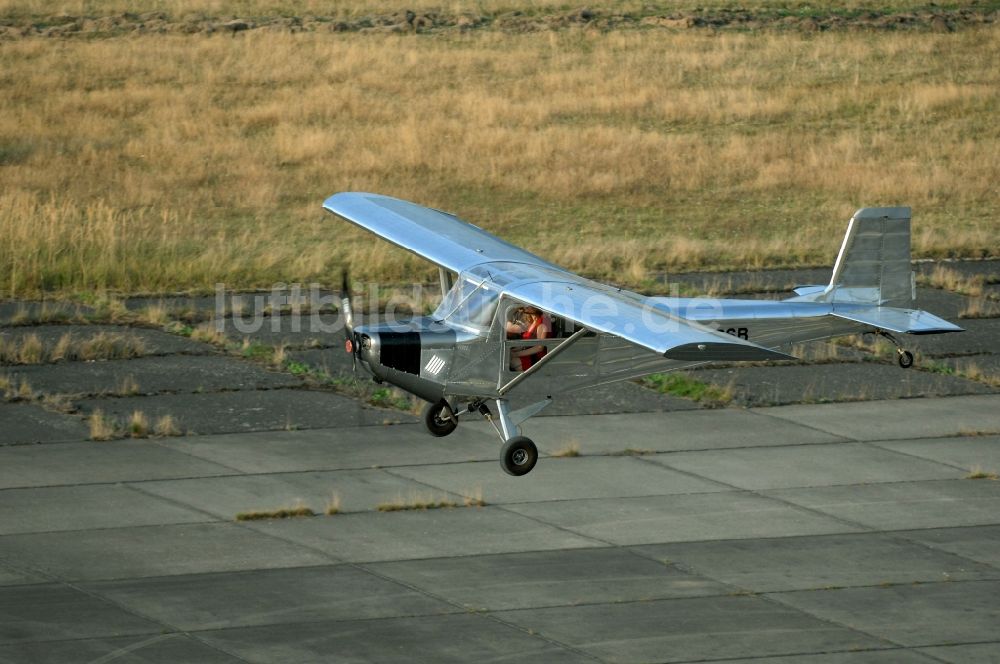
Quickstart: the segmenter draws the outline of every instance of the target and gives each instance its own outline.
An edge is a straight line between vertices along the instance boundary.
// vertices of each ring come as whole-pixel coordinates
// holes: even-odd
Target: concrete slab
[[[875,529],[894,530],[994,524],[1000,523],[1000,482],[968,480],[964,479],[868,485],[860,485],[767,491],[767,495]]]
[[[956,554],[966,558],[988,564],[1000,571],[1000,526],[978,526],[965,528],[945,528],[911,531],[899,533],[899,536],[914,540],[931,547]]]
[[[507,509],[585,536],[620,545],[645,544],[686,541],[775,537],[851,532],[859,529],[835,520],[762,497],[739,492],[689,494],[687,495],[607,499],[509,505]]]
[[[313,662],[328,661],[333,653],[338,664],[358,664],[370,662],[424,662],[428,664],[467,664],[471,662],[514,662],[532,664],[567,664],[585,662],[592,664],[592,659],[564,649],[552,642],[484,616],[458,615],[285,625],[275,625],[199,633],[199,637],[210,644],[254,662]]]
[[[843,652],[824,654],[786,656],[744,659],[726,660],[726,664],[897,664],[902,661],[912,664],[923,664],[937,661],[914,650],[899,648],[888,648],[883,650],[872,650]]]
[[[920,649],[919,652],[933,657],[940,661],[947,662],[951,664],[994,664],[997,660],[997,655],[1000,651],[1000,639],[987,643],[960,645],[951,645]]]
[[[951,643],[993,641],[997,639],[997,627],[1000,623],[1000,605],[995,601],[1000,589],[1000,581],[979,581],[844,589],[828,591],[813,591],[773,594],[768,598],[826,620],[910,647]]]
[[[575,458],[543,458],[530,474],[513,482],[501,469],[498,461],[394,468],[392,473],[416,480],[420,483],[463,495],[479,493],[491,504],[503,504],[524,502],[694,493],[727,490],[722,486],[629,457],[579,457]]]
[[[968,299],[962,295],[939,289],[927,287],[918,287],[915,307],[932,313],[961,325],[957,315],[965,306]]]
[[[833,407],[826,405],[800,405],[755,410],[760,414],[812,427],[854,440],[875,441],[952,436],[964,431],[1000,431],[1000,395],[978,395],[936,399],[921,399],[859,403],[846,403]]]
[[[491,611],[521,608],[620,602],[727,594],[731,588],[712,580],[638,556],[623,549],[599,548],[484,556],[477,556],[369,564],[367,568],[379,575],[396,579],[410,586],[424,589],[470,610]]]
[[[162,445],[146,440],[114,441],[52,444],[43,446],[23,445],[0,447],[0,489],[24,487],[80,484],[225,475],[238,472],[219,464],[206,461],[167,447],[173,440]]]
[[[762,416],[755,411],[735,409],[700,410],[689,412],[645,413],[616,418],[599,416],[538,417],[528,420],[522,428],[543,453],[552,454],[573,443],[578,444],[581,454],[617,454],[630,449],[651,452],[659,452],[775,445],[787,442],[802,444],[835,442],[847,439],[807,426]],[[487,423],[461,424],[487,433]]]
[[[80,418],[59,413],[48,411],[37,405],[26,403],[0,403],[0,446],[13,444],[44,443],[86,440],[89,431]],[[4,471],[0,466],[0,474]]]
[[[998,352],[997,341],[997,332],[1000,327],[1000,319],[953,319],[954,322],[964,329],[965,332],[934,335],[928,335],[906,340],[908,346],[927,356],[934,357],[969,354],[994,353]]]
[[[210,345],[177,335],[149,328],[115,325],[39,325],[8,328],[0,328],[0,338],[19,340],[28,335],[35,335],[47,348],[51,348],[65,335],[70,335],[74,341],[89,339],[101,334],[123,335],[140,339],[145,349],[145,354],[152,355],[179,354],[216,354],[220,352]]]
[[[872,447],[864,443],[836,443],[825,445],[791,446],[661,454],[643,457],[648,461],[744,489],[764,489],[940,479],[959,479],[965,476],[965,472],[952,467]]]
[[[189,636],[173,633],[133,637],[84,639],[80,640],[39,642],[0,647],[0,663],[7,664],[66,664],[70,663],[93,664],[100,662],[113,662],[117,664],[177,664],[181,662],[196,664],[233,664],[246,661],[224,653],[217,649],[199,642]]]
[[[713,597],[553,608],[505,612],[497,614],[502,619],[582,650],[604,661],[624,664],[635,662],[681,662],[731,658],[741,656],[761,656],[869,648],[881,646],[883,642],[849,629],[817,619],[760,598],[752,597]]]
[[[296,326],[296,317],[290,315],[268,316],[256,320],[249,309],[243,318],[231,317],[224,319],[225,335],[235,340],[248,339],[273,346],[285,345],[290,348],[335,347],[341,355],[349,358],[343,350],[344,337],[343,322],[338,313],[320,313],[314,317],[310,314],[300,315]]]
[[[124,307],[132,312],[152,307],[163,308],[169,315],[175,317],[197,313],[209,316],[216,312],[216,295],[161,295],[129,297],[123,300]],[[252,295],[247,301],[253,303]],[[229,302],[228,298],[224,301]]]
[[[95,485],[39,488],[11,489],[0,491],[0,535],[68,530],[87,530],[100,528],[205,522],[213,519],[202,512],[184,508],[180,506],[119,485]]]
[[[459,611],[456,607],[397,583],[373,575],[352,566],[340,565],[218,574],[204,574],[85,584],[83,588],[137,613],[185,630],[208,630],[242,626],[342,620],[362,620],[403,616],[455,613]]]
[[[583,415],[702,410],[702,406],[691,400],[665,395],[631,382],[621,382],[608,385],[591,388],[567,394],[555,394],[551,405],[543,412],[544,416],[573,415]],[[514,409],[542,400],[551,394],[551,389],[542,384],[531,385],[527,383],[518,390],[520,394],[512,393],[511,406]]]
[[[49,319],[69,319],[73,317],[82,316],[93,311],[90,307],[76,303],[54,300],[21,301],[13,300],[0,301],[0,325],[18,325],[26,319],[35,320],[40,318]]]
[[[228,521],[241,512],[268,511],[301,503],[322,514],[335,495],[343,512],[373,511],[379,503],[391,502],[399,496],[431,495],[438,496],[445,492],[429,490],[425,485],[407,480],[382,470],[367,469],[326,472],[303,472],[231,477],[206,478],[170,481],[145,482],[140,485],[142,490],[215,515]],[[451,500],[458,497],[451,493]]]
[[[42,577],[30,574],[24,571],[15,569],[0,562],[0,586],[8,586],[25,585],[35,583],[39,583],[45,581]]]
[[[982,276],[987,277],[1000,275],[1000,259],[970,259],[966,260],[957,259],[955,260],[946,260],[921,262],[914,265],[914,269],[920,274],[930,274],[940,266],[959,273],[967,277]]]
[[[982,373],[985,379],[1000,380],[1000,354],[979,354],[966,356],[936,359],[936,361],[959,372],[974,375],[978,372]],[[1000,333],[1000,325],[997,332]]]
[[[86,414],[100,408],[105,414],[124,421],[136,410],[142,411],[152,420],[165,415],[173,416],[180,429],[189,433],[202,434],[376,425],[417,420],[414,416],[404,412],[365,407],[354,400],[328,391],[297,389],[266,390],[193,394],[167,394],[145,397],[99,398],[78,401],[80,407]]]
[[[254,390],[301,386],[301,380],[290,374],[267,370],[257,365],[231,357],[217,356],[151,356],[126,360],[114,360],[95,362],[72,362],[43,365],[19,366],[11,373],[26,378],[33,388],[46,393],[95,395],[121,393],[123,381],[130,378],[136,386],[135,391],[142,394],[153,394],[163,392],[208,392],[222,390]]]
[[[879,534],[867,533],[839,535],[670,544],[641,547],[637,551],[666,563],[679,565],[686,570],[753,592],[768,592],[873,585],[888,583],[915,583],[940,581],[1000,578],[1000,570],[899,538]]]
[[[994,436],[977,436],[930,439],[910,441],[889,441],[876,443],[876,446],[954,466],[969,470],[976,468],[984,470],[1000,472],[1000,435]]]
[[[156,634],[163,626],[128,612],[119,607],[67,586],[45,584],[0,589],[0,643],[5,644],[22,642],[140,634]]]
[[[485,433],[473,432],[463,425],[447,438],[433,438],[418,424],[398,424],[390,426],[371,426],[211,435],[171,439],[168,444],[191,455],[251,473],[372,468],[421,464],[492,460],[499,459],[499,445],[496,438],[488,438]]]
[[[593,547],[601,543],[495,507],[460,508],[438,510],[351,514],[311,519],[295,519],[254,523],[253,528],[271,536],[324,551],[338,559],[353,562],[366,562],[548,550]]]
[[[731,389],[736,403],[748,406],[763,406],[784,404],[895,399],[923,396],[942,396],[991,393],[991,389],[983,384],[954,376],[918,371],[903,370],[894,364],[863,363],[826,364],[819,366],[800,365],[784,366],[757,366],[698,371],[696,377],[700,380]]]
[[[296,350],[288,350],[288,357],[293,361],[302,363],[316,370],[332,375],[351,375],[353,369],[351,356],[345,352],[343,345],[343,333],[338,338],[337,347]]]
[[[12,535],[0,537],[0,547],[6,560],[16,565],[40,570],[66,580],[102,580],[254,569],[265,569],[330,564],[330,558],[284,541],[280,541],[233,523],[215,523],[123,528],[70,532]]]

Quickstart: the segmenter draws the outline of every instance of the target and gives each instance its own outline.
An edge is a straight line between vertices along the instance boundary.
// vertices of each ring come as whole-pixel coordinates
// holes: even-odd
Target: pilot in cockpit
[[[533,307],[525,306],[513,309],[506,325],[507,339],[546,339],[551,335],[552,325],[550,318],[541,311]],[[545,356],[547,349],[543,344],[531,346],[520,346],[511,348],[510,365],[510,371],[525,371]]]

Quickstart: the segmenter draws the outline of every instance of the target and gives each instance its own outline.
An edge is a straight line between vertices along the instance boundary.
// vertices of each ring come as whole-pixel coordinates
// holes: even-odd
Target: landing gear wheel
[[[457,418],[447,401],[443,400],[434,403],[429,403],[424,407],[422,415],[422,420],[427,431],[432,435],[436,437],[441,437],[446,436],[453,432],[457,427]]]
[[[531,471],[537,462],[538,454],[536,446],[529,438],[522,436],[517,436],[505,442],[501,451],[501,464],[505,472],[514,476],[522,476]]]
[[[898,351],[898,363],[901,368],[910,368],[914,362],[914,358],[913,354],[909,351],[903,350]]]

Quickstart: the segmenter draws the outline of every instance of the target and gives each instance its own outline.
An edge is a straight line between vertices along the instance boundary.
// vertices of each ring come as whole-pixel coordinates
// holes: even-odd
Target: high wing
[[[391,197],[362,192],[345,192],[333,195],[324,202],[325,209],[369,231],[442,267],[455,272],[462,272],[476,265],[490,261],[508,261],[525,263],[556,269],[560,268],[534,255],[450,214]]]
[[[612,334],[670,359],[695,362],[708,361],[794,359],[789,356],[714,330],[655,308],[637,297],[577,276],[452,215],[395,198],[369,193],[346,192],[333,195],[324,202],[325,209],[363,228],[448,270],[463,274],[474,268],[495,282],[504,264],[517,266],[516,275],[503,288],[506,295],[597,332]]]
[[[504,289],[506,295],[550,313],[570,320],[588,329],[614,335],[673,360],[689,362],[787,360],[794,357],[752,343],[670,314],[628,294],[567,273],[568,279],[523,282]]]

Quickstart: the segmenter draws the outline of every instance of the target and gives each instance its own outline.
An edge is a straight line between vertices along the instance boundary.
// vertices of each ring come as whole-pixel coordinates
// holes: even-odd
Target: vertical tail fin
[[[856,211],[851,220],[833,271],[830,283],[826,288],[821,299],[830,302],[859,303],[907,308],[912,306],[914,299],[914,279],[910,259],[910,223],[911,211],[909,207],[863,208]]]

